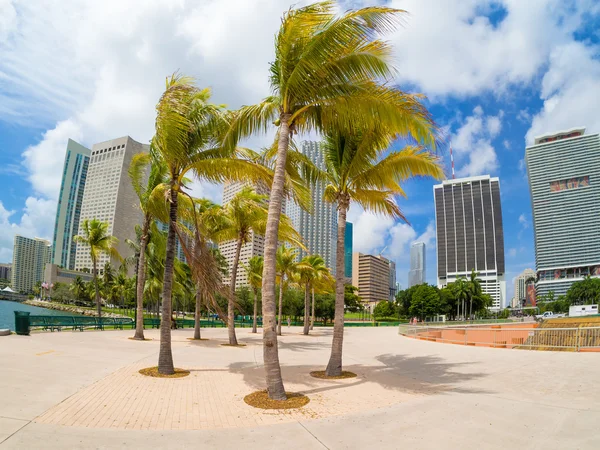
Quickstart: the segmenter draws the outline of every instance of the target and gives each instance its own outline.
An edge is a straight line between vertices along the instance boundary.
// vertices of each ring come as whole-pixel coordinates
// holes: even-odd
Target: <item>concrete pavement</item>
[[[358,373],[357,379],[330,381],[307,378],[308,371],[323,368],[327,362],[332,330],[317,329],[313,336],[301,336],[299,328],[291,328],[279,343],[286,389],[304,392],[312,399],[308,406],[294,412],[259,411],[244,404],[243,395],[264,387],[260,336],[250,334],[248,329],[239,329],[238,338],[249,345],[237,349],[218,345],[226,340],[226,329],[202,330],[209,341],[189,342],[193,330],[176,330],[173,334],[174,365],[192,370],[191,376],[180,379],[151,379],[137,374],[138,369],[156,364],[158,349],[157,330],[146,330],[151,342],[129,341],[132,331],[38,333],[28,337],[12,336],[3,339],[0,348],[3,373],[0,383],[0,448],[178,448],[202,445],[208,448],[360,448],[364,447],[393,448],[409,445],[413,448],[520,448],[543,449],[600,448],[600,439],[595,431],[600,420],[600,394],[595,387],[600,373],[599,355],[467,347],[415,340],[399,336],[395,328],[346,328],[344,367]]]

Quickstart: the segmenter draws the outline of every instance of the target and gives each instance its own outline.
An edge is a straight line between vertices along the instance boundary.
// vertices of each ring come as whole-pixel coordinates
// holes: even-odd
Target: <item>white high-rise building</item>
[[[422,284],[426,282],[426,246],[424,242],[415,242],[411,245],[410,254],[410,268],[408,280],[408,286],[409,288],[416,285]]]
[[[585,134],[585,128],[581,127],[546,134],[535,138],[534,144],[525,148],[525,157],[531,195],[537,276],[536,289],[538,298],[553,292],[556,298],[566,293],[574,282],[583,280],[586,276],[600,277],[600,134]]]
[[[133,253],[125,241],[129,239],[135,241],[136,237],[135,226],[142,223],[143,215],[139,207],[139,201],[132,186],[128,173],[132,158],[135,154],[150,150],[148,146],[135,141],[128,136],[93,144],[88,170],[82,204],[79,230],[78,234],[82,234],[82,225],[85,219],[95,219],[108,223],[108,233],[116,237],[119,241],[116,248],[120,255],[124,258]],[[92,269],[92,263],[88,246],[79,243],[76,250],[75,270]],[[101,254],[98,261],[99,272],[107,261],[118,267],[117,261],[112,261],[109,255]]]
[[[469,278],[472,270],[478,273],[483,291],[491,296],[493,301],[491,309],[498,310],[507,307],[506,292],[504,246],[502,214],[499,179],[485,175],[465,178],[446,180],[441,184],[434,186],[436,218],[438,287],[443,287],[461,277]]]
[[[31,239],[19,235],[15,235],[14,239],[13,260],[12,264],[11,283],[12,289],[17,292],[26,293],[30,293],[38,282],[43,282],[44,270],[46,264],[51,262],[52,251],[52,247],[49,241],[38,238]]]
[[[295,228],[302,237],[309,252],[299,251],[299,260],[308,254],[318,254],[324,259],[326,264],[335,275],[336,265],[337,218],[337,210],[334,204],[327,203],[323,199],[325,185],[319,181],[312,189],[312,214],[304,210],[294,202],[289,202],[286,211]],[[317,167],[324,169],[323,155],[320,150],[318,142],[303,141],[300,149],[301,153],[307,156]]]

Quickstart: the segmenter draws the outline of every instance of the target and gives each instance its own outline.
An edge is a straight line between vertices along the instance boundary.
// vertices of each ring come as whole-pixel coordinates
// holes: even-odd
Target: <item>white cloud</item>
[[[460,176],[467,176],[480,175],[490,173],[498,169],[499,164],[495,150],[491,143],[492,139],[498,135],[502,126],[502,122],[503,112],[501,111],[495,116],[486,116],[481,106],[477,106],[473,111],[473,115],[466,118],[465,122],[457,131],[452,140],[452,145],[456,152],[457,157],[455,162],[458,166],[457,174]]]
[[[503,145],[506,150],[510,150],[511,149],[511,145],[510,141],[509,141],[505,139],[504,141],[503,139]]]
[[[573,42],[554,49],[550,57],[550,64],[548,72],[543,76],[541,98],[545,101],[542,110],[534,116],[531,127],[527,133],[526,140],[528,144],[532,143],[535,136],[580,126],[586,127],[588,132],[600,132],[600,115],[597,110],[597,106],[600,102],[600,62],[598,58],[598,48],[586,47],[583,43]]]
[[[527,218],[524,213],[519,216],[518,220],[522,227],[524,229],[528,228],[530,224],[528,219]]]
[[[508,255],[511,257],[515,257],[517,254],[517,249],[515,248],[510,248],[508,252]]]

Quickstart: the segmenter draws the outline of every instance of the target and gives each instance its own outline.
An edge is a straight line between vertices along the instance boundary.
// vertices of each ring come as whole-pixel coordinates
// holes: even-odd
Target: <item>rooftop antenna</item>
[[[455,172],[454,161],[452,147],[450,144],[450,151],[451,161],[452,175],[452,179],[455,179]]]

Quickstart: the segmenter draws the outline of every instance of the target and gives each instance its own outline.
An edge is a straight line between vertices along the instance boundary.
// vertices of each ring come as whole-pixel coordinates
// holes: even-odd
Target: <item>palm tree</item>
[[[300,284],[304,286],[305,294],[304,324],[303,335],[309,335],[311,313],[310,306],[310,293],[315,282],[317,282],[324,274],[329,272],[324,260],[320,255],[310,255],[303,258],[298,265],[297,269],[299,273],[299,278]]]
[[[156,130],[151,144],[167,168],[168,182],[154,189],[152,198],[162,200],[167,199],[169,206],[168,230],[162,296],[161,340],[159,353],[158,370],[161,374],[173,374],[174,370],[171,346],[171,323],[174,263],[176,246],[176,232],[179,198],[187,180],[186,176],[190,171],[200,180],[212,182],[235,181],[266,181],[270,179],[269,171],[249,161],[236,158],[235,139],[228,138],[228,145],[223,145],[222,140],[230,125],[230,116],[222,107],[209,104],[210,89],[199,90],[194,84],[192,79],[175,74],[167,79],[166,88],[157,105]]]
[[[468,282],[469,299],[470,303],[469,316],[470,319],[472,316],[472,311],[473,299],[481,297],[482,293],[481,280],[477,278],[478,275],[473,268]]]
[[[403,11],[386,7],[370,7],[348,11],[336,17],[336,4],[331,0],[296,9],[291,9],[284,14],[280,28],[275,38],[275,58],[270,67],[271,95],[256,105],[239,109],[228,137],[231,142],[258,131],[265,131],[274,123],[278,128],[278,141],[277,156],[270,196],[269,211],[265,241],[263,288],[263,350],[268,395],[271,399],[284,400],[286,396],[280,369],[275,324],[275,300],[276,256],[278,229],[285,184],[285,174],[289,143],[293,136],[308,131],[322,131],[340,124],[348,126],[350,122],[364,128],[377,122],[391,124],[425,143],[432,143],[432,124],[417,96],[407,95],[387,86],[387,80],[391,80],[394,71],[388,62],[392,53],[389,45],[377,38],[381,33],[394,30]]]
[[[463,317],[465,314],[465,310],[464,306],[465,304],[465,300],[469,295],[469,288],[468,284],[463,277],[459,277],[454,283],[454,290],[457,300],[457,321],[460,314],[459,309],[462,300],[462,307]]]
[[[282,309],[284,288],[287,282],[292,278],[298,267],[298,263],[296,261],[296,250],[293,248],[284,246],[280,246],[277,251],[276,258],[276,265],[277,275],[279,279],[279,306],[278,317],[277,334],[281,336],[282,318]]]
[[[128,296],[130,288],[130,281],[127,274],[126,266],[121,266],[116,276],[113,281],[111,290],[113,295],[120,300],[120,305],[123,309],[125,305],[125,300],[126,296]],[[143,322],[143,314],[141,319]]]
[[[248,263],[245,267],[247,278],[253,292],[253,322],[252,333],[257,333],[257,310],[258,296],[262,281],[262,276],[264,265],[264,260],[262,256],[255,256],[249,259]]]
[[[324,157],[324,170],[319,171],[318,176],[325,183],[324,196],[325,200],[336,205],[338,213],[338,232],[336,254],[336,296],[334,334],[330,359],[326,370],[327,376],[340,376],[342,369],[342,357],[344,322],[344,241],[346,222],[346,215],[351,203],[356,202],[366,210],[394,218],[406,221],[395,200],[395,196],[405,195],[400,183],[415,176],[431,176],[439,180],[444,176],[437,157],[420,147],[406,146],[402,150],[386,152],[396,137],[403,130],[380,126],[376,126],[367,130],[356,128],[351,133],[339,129],[333,130],[327,134],[322,146]]]
[[[133,339],[138,340],[144,340],[143,307],[143,296],[145,283],[146,269],[145,253],[148,239],[150,224],[155,217],[151,207],[151,194],[156,187],[166,182],[166,167],[163,161],[159,158],[159,154],[151,149],[150,153],[142,153],[134,155],[128,171],[134,190],[139,200],[139,206],[143,214],[142,226],[139,238],[139,245],[137,265],[136,300],[137,298],[136,313],[136,330]],[[146,171],[149,164],[150,166],[150,171],[146,181]]]
[[[335,278],[331,274],[329,268],[326,270],[321,270],[317,272],[316,277],[312,285],[311,317],[310,326],[310,330],[314,330],[315,316],[315,291],[320,294],[330,293],[334,290],[335,286]]]
[[[80,300],[85,294],[85,284],[81,277],[79,276],[78,275],[70,286],[69,289],[74,295],[76,299],[76,300]]]
[[[103,253],[121,259],[115,247],[119,240],[113,236],[108,234],[108,224],[94,219],[85,219],[81,226],[83,234],[75,236],[74,240],[78,243],[89,247],[90,254],[92,262],[92,271],[94,286],[96,304],[98,317],[101,317],[102,311],[101,307],[100,294],[98,283],[98,269],[97,265],[99,256]]]

